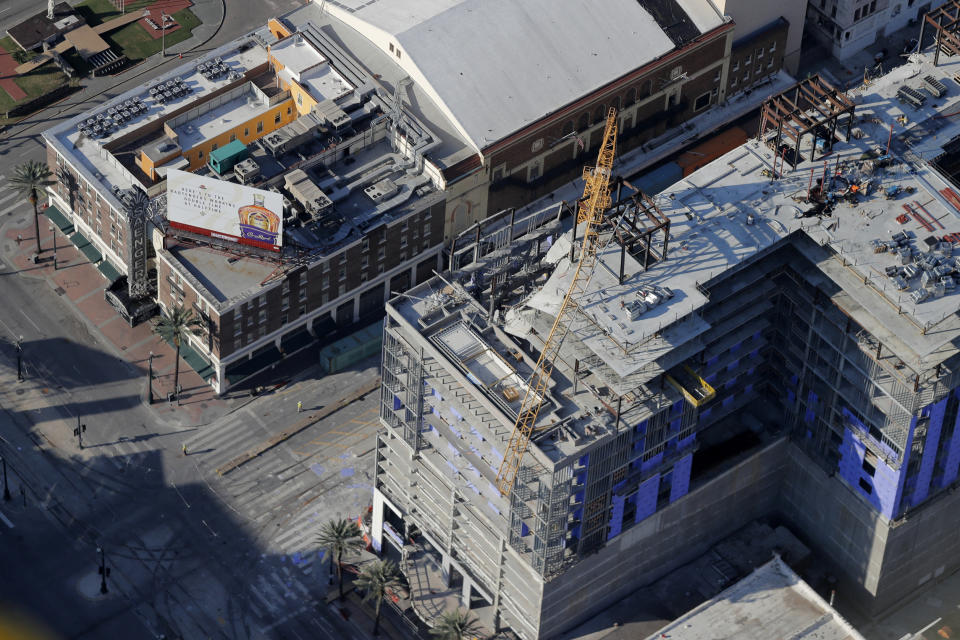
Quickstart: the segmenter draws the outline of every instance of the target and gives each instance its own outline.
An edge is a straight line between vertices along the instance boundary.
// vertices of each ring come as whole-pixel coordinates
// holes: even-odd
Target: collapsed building
[[[766,102],[760,135],[652,198],[613,180],[611,203],[593,229],[583,220],[564,231],[565,204],[530,216],[511,211],[458,236],[446,271],[388,302],[384,333],[381,432],[378,438],[372,528],[375,546],[401,557],[416,611],[428,621],[448,606],[469,606],[488,629],[509,629],[522,639],[555,637],[633,590],[684,563],[750,520],[765,517],[782,521],[831,562],[847,597],[873,612],[887,608],[958,564],[956,484],[960,470],[960,300],[957,290],[960,196],[952,183],[960,126],[955,120],[960,62],[916,55],[902,68],[848,96],[815,76]],[[529,419],[531,402],[538,406],[515,474],[509,463],[518,425]],[[547,382],[536,385],[544,351],[553,354]],[[566,326],[555,343],[558,313]],[[587,280],[576,274],[589,256]]]

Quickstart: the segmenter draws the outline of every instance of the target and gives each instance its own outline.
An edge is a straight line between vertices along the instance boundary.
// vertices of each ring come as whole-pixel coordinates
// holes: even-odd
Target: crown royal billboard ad
[[[282,244],[282,196],[274,192],[256,189],[229,182],[178,170],[170,169],[167,176],[167,218],[172,227],[221,239],[278,251]]]

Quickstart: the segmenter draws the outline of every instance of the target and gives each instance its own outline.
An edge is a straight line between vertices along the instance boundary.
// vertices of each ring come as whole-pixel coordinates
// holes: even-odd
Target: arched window
[[[619,114],[619,112],[621,108],[621,100],[619,96],[615,96],[612,100],[611,107],[614,108]]]
[[[605,121],[606,117],[606,110],[604,105],[599,105],[595,111],[594,120],[595,123],[601,123]]]
[[[565,137],[572,134],[574,130],[574,122],[571,120],[565,123],[561,131],[561,137]]]
[[[590,122],[589,113],[584,112],[580,117],[577,129],[580,133],[586,131],[589,127]]]
[[[625,98],[624,106],[628,106],[633,105],[636,101],[637,93],[635,88],[631,87],[627,92]]]

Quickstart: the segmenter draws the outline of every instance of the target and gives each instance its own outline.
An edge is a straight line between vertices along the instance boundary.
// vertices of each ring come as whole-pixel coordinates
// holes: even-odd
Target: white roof
[[[325,8],[385,50],[400,47],[397,61],[432,98],[478,151],[674,49],[674,44],[639,0],[523,0],[326,0]],[[679,6],[701,33],[723,24],[723,18],[707,0],[667,0]]]
[[[652,635],[647,639],[672,638],[676,640],[724,640],[740,638],[807,640],[863,640],[863,636],[847,622],[821,597],[791,570],[778,556],[713,598]]]

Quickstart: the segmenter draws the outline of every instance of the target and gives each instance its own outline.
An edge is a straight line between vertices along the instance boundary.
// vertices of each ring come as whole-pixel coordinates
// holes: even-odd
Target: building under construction
[[[402,557],[417,612],[428,620],[449,606],[469,606],[489,629],[509,629],[522,638],[550,638],[702,552],[718,539],[758,517],[782,522],[831,562],[844,595],[873,611],[887,608],[960,564],[956,486],[960,464],[960,296],[957,292],[960,198],[947,171],[960,124],[946,115],[958,113],[958,58],[915,56],[899,70],[846,96],[816,77],[771,100],[760,135],[652,198],[631,190],[601,156],[575,212],[580,223],[561,231],[565,205],[533,217],[509,213],[457,238],[447,271],[388,303],[384,340],[382,403],[373,515],[375,544]]]

